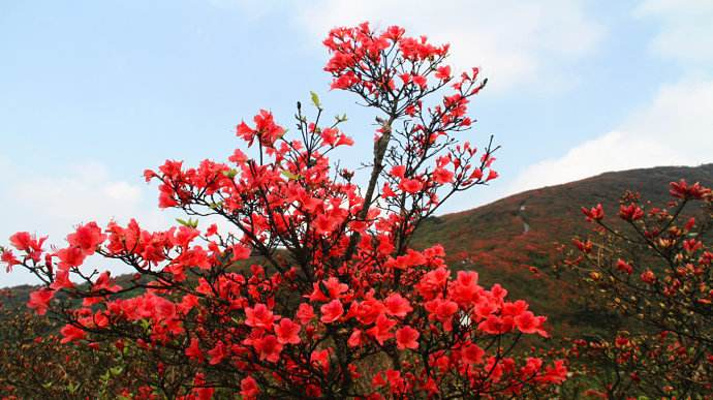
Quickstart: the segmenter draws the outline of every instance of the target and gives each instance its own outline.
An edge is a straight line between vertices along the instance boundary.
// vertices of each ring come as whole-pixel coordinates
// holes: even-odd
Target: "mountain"
[[[471,210],[430,218],[419,229],[413,243],[418,247],[439,243],[444,245],[451,264],[456,268],[477,270],[484,285],[501,283],[513,297],[527,299],[536,312],[549,316],[551,322],[566,332],[570,330],[579,331],[597,323],[591,318],[602,319],[589,311],[574,308],[569,301],[577,292],[574,283],[556,279],[547,274],[558,254],[558,244],[569,244],[574,236],[588,233],[590,225],[585,222],[581,206],[591,207],[600,202],[610,215],[618,212],[619,199],[626,190],[640,192],[641,197],[661,206],[670,200],[667,183],[684,179],[691,183],[698,182],[709,187],[713,186],[713,163],[695,167],[660,167],[607,173],[575,182],[523,192]]]

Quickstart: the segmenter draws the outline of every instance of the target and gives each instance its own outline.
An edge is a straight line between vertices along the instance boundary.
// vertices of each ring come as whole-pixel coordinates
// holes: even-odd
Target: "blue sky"
[[[478,189],[454,199],[445,211],[464,210],[522,190],[578,179],[609,170],[672,164],[696,165],[713,159],[713,19],[713,2],[706,0],[587,1],[583,0],[498,1],[474,0],[313,1],[307,2],[240,0],[128,1],[44,1],[0,3],[0,204],[0,238],[19,230],[51,234],[50,240],[58,244],[75,223],[141,217],[147,227],[161,228],[174,217],[155,208],[156,188],[143,183],[140,172],[171,157],[193,163],[207,157],[225,159],[239,142],[233,136],[234,125],[265,107],[272,110],[284,125],[290,125],[296,100],[307,100],[310,90],[317,91],[331,114],[347,112],[351,118],[345,129],[358,143],[346,161],[356,168],[354,152],[367,156],[373,133],[370,113],[355,104],[349,94],[328,91],[329,78],[322,70],[327,55],[320,44],[329,27],[369,20],[376,26],[405,25],[409,32],[452,43],[455,69],[481,65],[491,82],[471,107],[478,122],[468,138],[481,143],[492,133],[503,147],[496,165],[502,177],[491,187]],[[32,281],[25,274],[0,274],[0,286]]]

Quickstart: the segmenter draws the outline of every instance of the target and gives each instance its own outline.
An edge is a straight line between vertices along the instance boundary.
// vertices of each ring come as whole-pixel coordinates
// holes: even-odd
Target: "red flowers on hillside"
[[[226,228],[202,227],[192,218],[164,231],[147,231],[134,219],[124,226],[113,221],[103,227],[93,222],[79,226],[67,238],[68,246],[47,252],[40,241],[22,232],[10,239],[18,254],[3,251],[4,263],[23,266],[42,280],[43,287],[31,297],[30,307],[64,318],[63,341],[111,351],[137,352],[155,364],[145,387],[125,389],[132,397],[200,399],[240,393],[244,398],[469,398],[551,393],[567,376],[562,362],[548,364],[539,358],[525,358],[515,349],[524,335],[546,336],[543,317],[534,315],[525,301],[510,301],[502,286],[482,287],[475,272],[454,273],[446,266],[442,246],[419,250],[409,247],[412,234],[453,194],[497,178],[491,142],[481,150],[459,139],[459,132],[471,128],[468,106],[484,85],[475,69],[456,76],[445,62],[449,45],[432,45],[425,37],[411,38],[398,26],[379,33],[364,25],[332,30],[325,42],[331,57],[325,69],[332,75],[332,88],[350,91],[380,115],[365,185],[357,186],[354,172],[338,168],[326,156],[334,148],[354,143],[340,129],[344,117],[325,122],[319,98],[313,93],[314,116],[298,105],[293,135],[287,132],[270,112],[261,109],[251,125],[242,121],[235,131],[248,147],[258,141],[254,159],[239,149],[224,163],[207,160],[192,168],[171,160],[143,176],[159,184],[159,207],[179,209],[191,216],[222,218]],[[119,284],[107,274],[92,274],[83,263],[93,254],[125,263],[135,274]]]

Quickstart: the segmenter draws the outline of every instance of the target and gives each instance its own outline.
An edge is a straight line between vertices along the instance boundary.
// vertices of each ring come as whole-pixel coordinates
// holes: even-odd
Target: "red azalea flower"
[[[341,301],[336,299],[322,306],[321,306],[320,310],[322,314],[320,321],[327,324],[331,323],[339,319],[343,314],[344,310]]]
[[[418,340],[420,335],[418,331],[409,326],[405,326],[397,330],[395,335],[398,349],[402,350],[407,349],[417,349],[419,345]]]
[[[274,328],[279,343],[284,344],[290,343],[291,344],[296,344],[300,343],[299,333],[301,329],[300,325],[293,322],[287,318],[283,318]]]

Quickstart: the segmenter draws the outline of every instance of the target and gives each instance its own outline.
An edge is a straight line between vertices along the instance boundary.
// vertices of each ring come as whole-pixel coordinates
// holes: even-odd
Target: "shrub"
[[[357,186],[355,172],[334,166],[327,157],[333,150],[354,143],[340,128],[346,117],[325,121],[323,105],[314,93],[312,117],[298,102],[294,133],[289,133],[264,109],[249,122],[240,122],[236,135],[248,144],[252,158],[238,148],[225,164],[206,159],[196,168],[186,168],[182,162],[169,160],[155,171],[145,171],[146,180],[160,182],[159,207],[183,210],[190,218],[165,231],[148,232],[134,219],[126,225],[86,223],[67,236],[67,245],[55,251],[45,251],[44,240],[23,232],[15,234],[2,257],[9,267],[23,266],[43,281],[43,287],[32,294],[29,305],[41,315],[47,311],[66,321],[62,342],[105,348],[114,347],[142,353],[159,368],[141,388],[126,388],[134,398],[208,398],[238,393],[244,398],[474,398],[521,397],[553,391],[566,377],[563,360],[547,363],[537,357],[523,357],[516,346],[523,335],[548,336],[543,327],[545,317],[535,315],[524,300],[511,301],[500,284],[487,289],[479,285],[477,272],[459,272],[455,277],[444,262],[440,245],[417,252],[408,245],[415,230],[453,194],[496,179],[492,144],[480,150],[457,136],[473,124],[466,111],[470,101],[484,86],[476,69],[454,76],[446,61],[449,45],[432,45],[425,37],[411,38],[398,26],[377,33],[364,23],[356,27],[332,29],[324,43],[331,56],[325,69],[333,77],[331,89],[349,91],[378,114],[373,152],[363,186]],[[85,271],[84,260],[94,255],[123,262],[134,270],[136,279],[119,286],[109,274]],[[200,229],[194,217],[219,217],[223,223]]]
[[[594,223],[594,233],[586,239],[574,239],[576,249],[566,263],[565,270],[575,272],[588,284],[590,299],[604,308],[616,311],[625,318],[625,328],[609,336],[575,341],[574,352],[587,367],[589,375],[594,376],[600,383],[589,393],[613,399],[647,395],[660,398],[710,398],[713,390],[713,285],[713,251],[710,246],[710,230],[713,214],[713,197],[710,189],[683,181],[670,183],[671,202],[660,207],[642,200],[638,194],[628,192],[622,198],[617,219],[608,218],[601,204],[583,211],[588,221]]]

